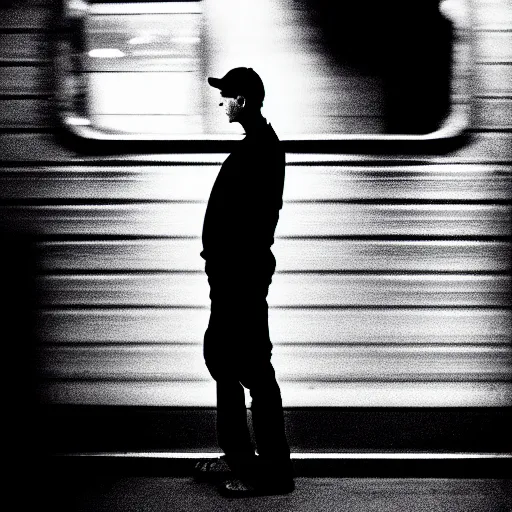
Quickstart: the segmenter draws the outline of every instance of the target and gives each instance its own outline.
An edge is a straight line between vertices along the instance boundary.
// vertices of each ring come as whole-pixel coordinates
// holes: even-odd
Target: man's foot
[[[293,479],[289,479],[281,481],[255,480],[250,482],[246,480],[241,480],[237,478],[230,478],[221,482],[219,486],[219,493],[226,497],[237,498],[256,496],[281,495],[290,493],[295,490],[295,485]]]
[[[229,477],[231,474],[231,469],[226,461],[225,456],[210,460],[197,462],[194,468],[193,473],[194,479],[197,481],[201,481],[218,482]]]

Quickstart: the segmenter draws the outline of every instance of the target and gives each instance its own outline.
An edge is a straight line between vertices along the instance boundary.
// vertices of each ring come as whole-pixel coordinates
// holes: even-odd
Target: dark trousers
[[[291,476],[290,451],[286,440],[281,394],[271,361],[272,344],[269,339],[267,293],[271,278],[263,278],[249,282],[235,283],[209,276],[211,304],[211,316],[204,340],[204,355],[206,364],[217,385],[217,432],[219,445],[226,455],[229,462],[236,466],[242,471],[254,462],[255,454],[248,427],[244,388],[249,390],[252,400],[251,406],[254,434],[258,455],[258,466],[269,476],[286,477]]]

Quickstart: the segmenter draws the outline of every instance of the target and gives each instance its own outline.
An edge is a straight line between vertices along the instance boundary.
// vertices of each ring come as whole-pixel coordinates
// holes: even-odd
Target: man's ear
[[[237,102],[239,106],[244,107],[246,102],[245,97],[240,95],[238,95],[236,99]]]

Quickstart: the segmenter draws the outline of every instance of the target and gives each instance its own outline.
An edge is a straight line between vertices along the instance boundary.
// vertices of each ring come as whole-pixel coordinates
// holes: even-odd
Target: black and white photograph
[[[512,512],[512,3],[508,0],[366,0],[0,0],[0,307],[4,356],[4,483],[8,507],[21,511],[98,512]]]

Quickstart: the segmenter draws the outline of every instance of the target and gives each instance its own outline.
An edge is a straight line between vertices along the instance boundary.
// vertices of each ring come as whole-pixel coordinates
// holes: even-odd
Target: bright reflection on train
[[[74,76],[83,81],[87,90],[87,113],[92,127],[87,136],[105,138],[125,135],[129,138],[237,138],[241,133],[239,125],[227,123],[222,110],[218,108],[218,91],[207,86],[207,76],[223,76],[229,69],[239,66],[253,67],[262,77],[266,90],[263,112],[283,139],[329,139],[342,137],[437,137],[458,133],[466,122],[468,42],[464,34],[467,19],[462,0],[451,0],[440,3],[425,1],[413,3],[399,1],[384,6],[376,2],[368,8],[352,3],[335,7],[327,2],[280,0],[215,0],[143,3],[98,3],[73,0],[67,4],[67,17],[76,20],[68,44],[63,44],[61,76]],[[74,97],[64,87],[61,96],[64,121],[73,114]],[[72,40],[83,41],[78,47]]]
[[[114,49],[102,48],[100,49],[96,49],[89,51],[88,56],[94,58],[121,58],[127,55],[119,49]]]

